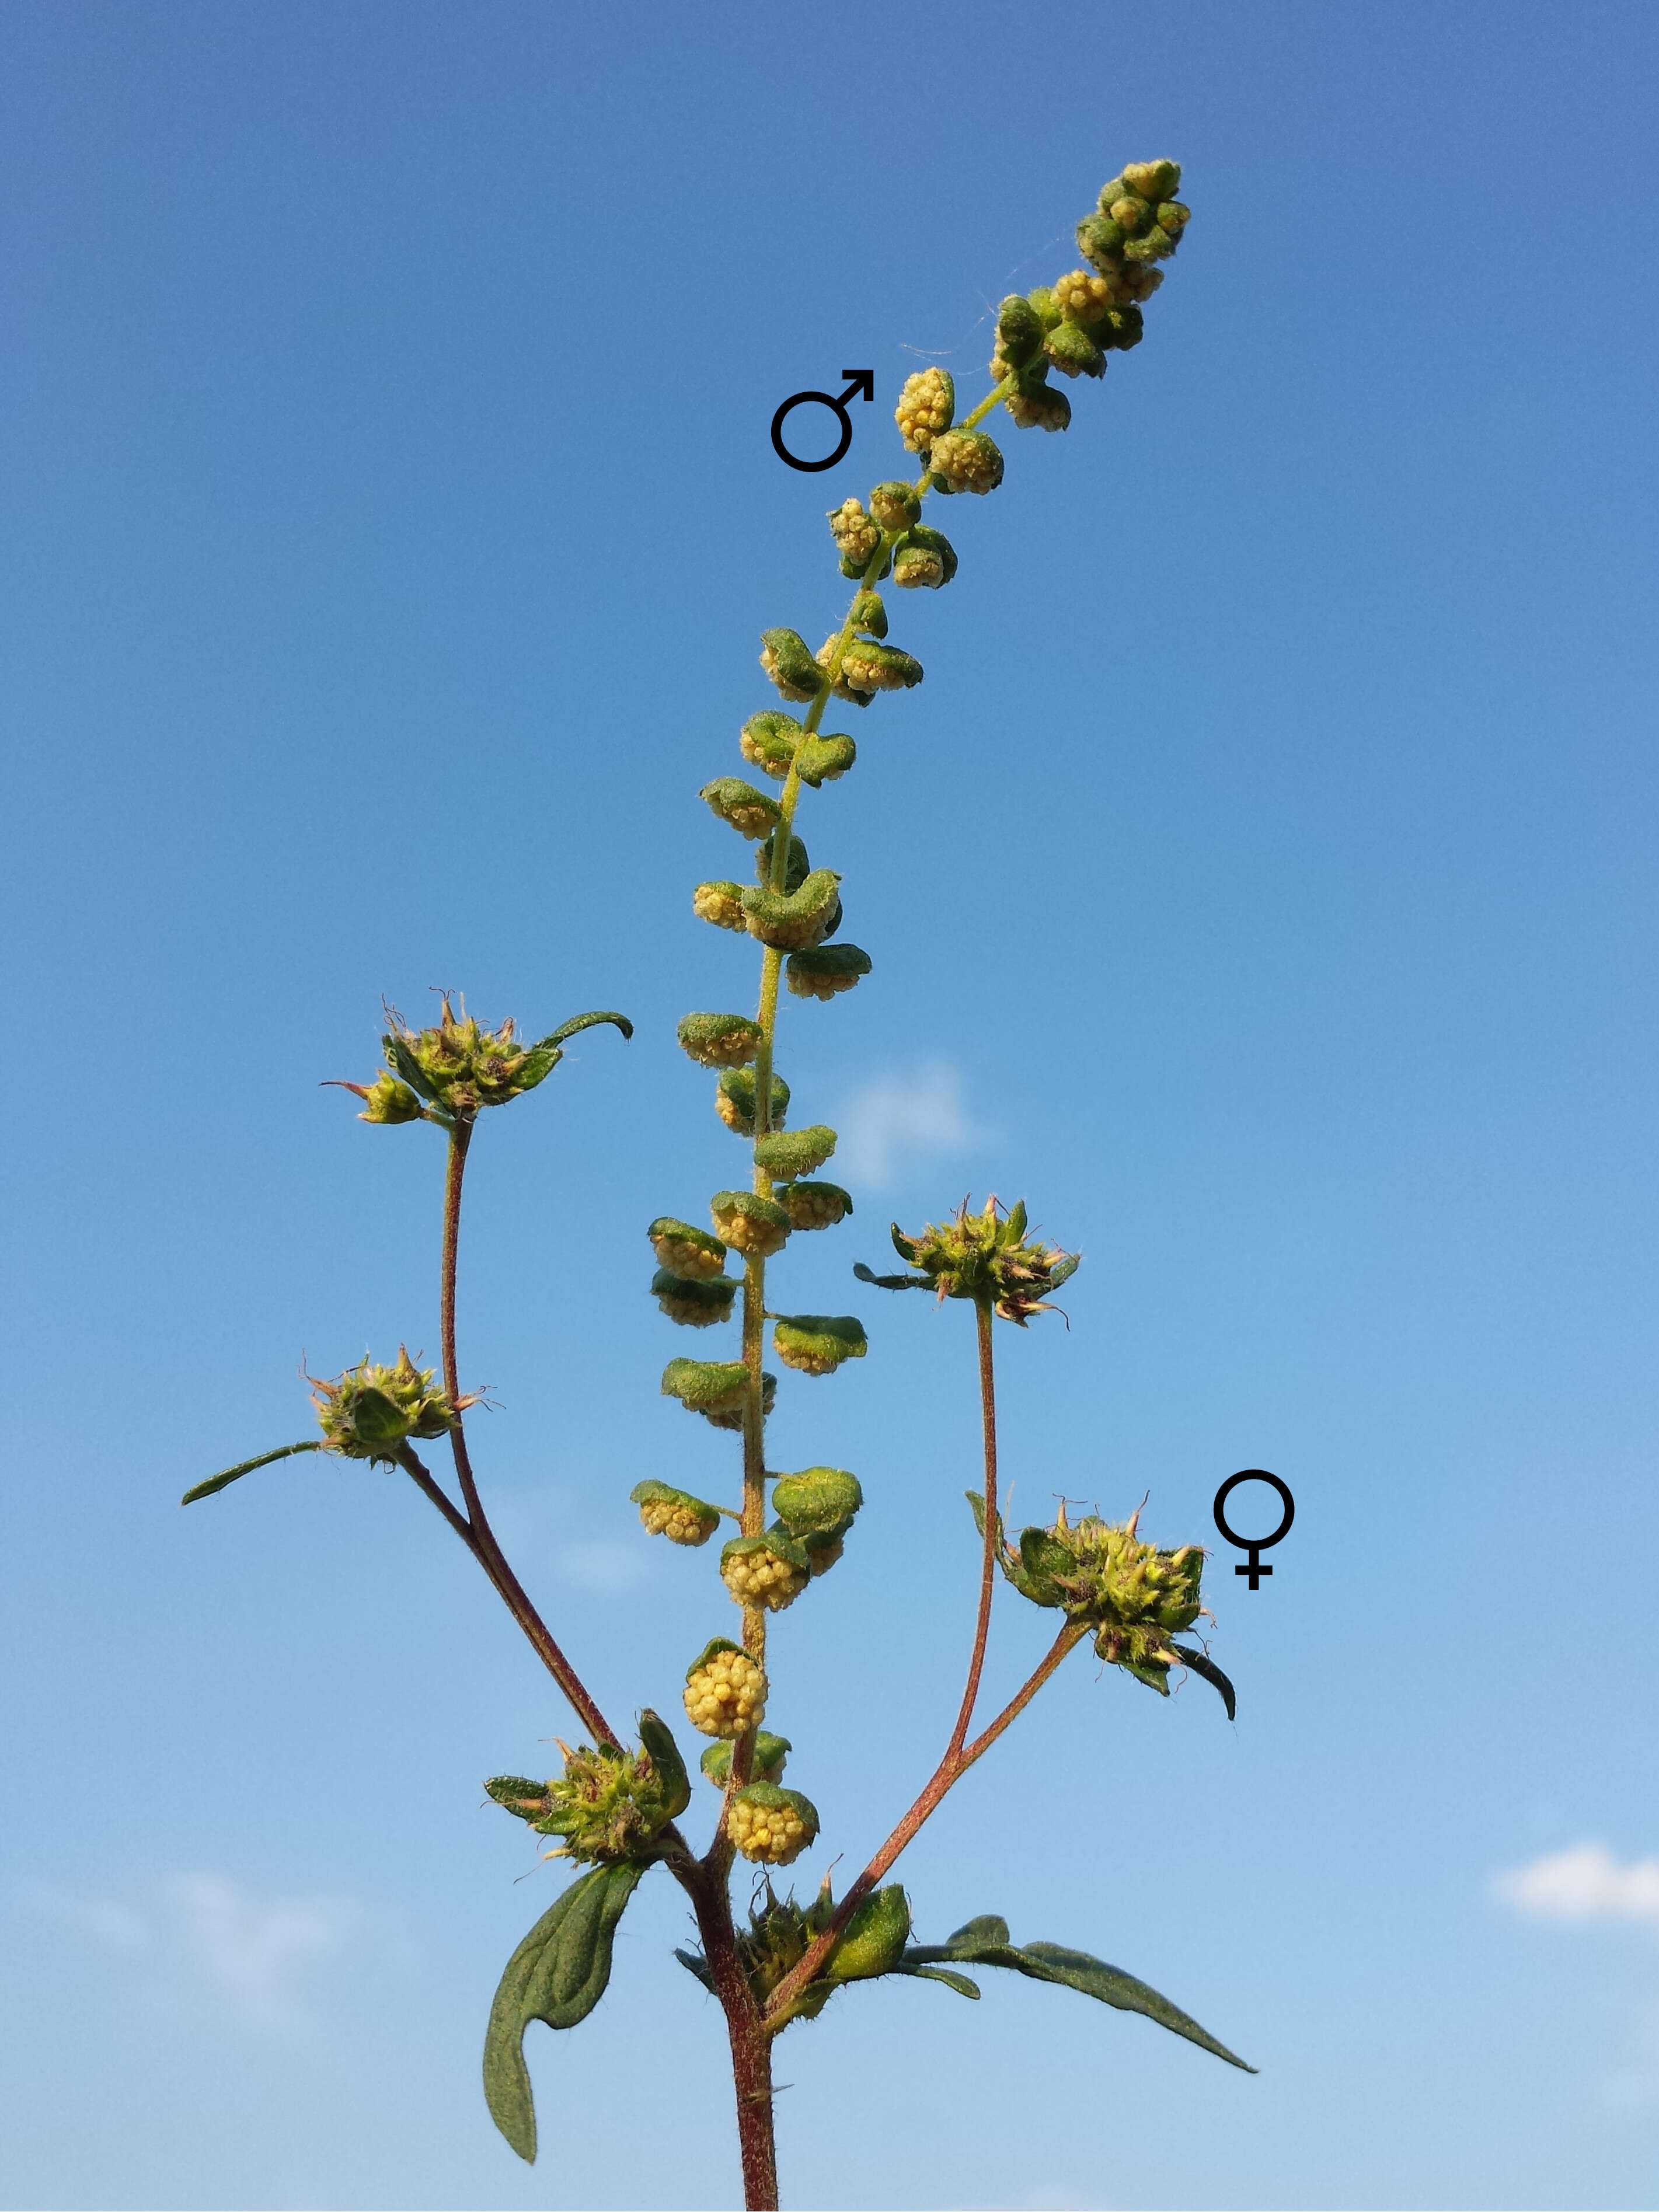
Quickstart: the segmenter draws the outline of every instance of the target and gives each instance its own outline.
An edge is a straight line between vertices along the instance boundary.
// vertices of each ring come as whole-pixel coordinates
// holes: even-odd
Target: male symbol
[[[780,458],[793,468],[802,472],[817,472],[835,466],[848,452],[852,440],[853,428],[848,403],[856,396],[867,403],[874,398],[874,372],[842,371],[851,380],[840,396],[813,390],[800,392],[786,399],[776,410],[771,422],[771,441]],[[782,428],[789,413],[799,405],[808,402],[826,405],[840,417],[841,435],[833,451],[822,460],[808,461],[799,459],[786,447]]]
[[[1273,1574],[1272,1565],[1261,1565],[1260,1553],[1278,1544],[1289,1531],[1294,1518],[1294,1500],[1287,1486],[1278,1476],[1264,1469],[1250,1468],[1237,1472],[1220,1486],[1213,1501],[1212,1512],[1217,1528],[1228,1542],[1247,1553],[1247,1563],[1235,1566],[1235,1575],[1248,1576],[1250,1590],[1257,1589],[1261,1577]],[[1261,1480],[1276,1490],[1285,1507],[1282,1521],[1273,1532],[1260,1539],[1246,1540],[1234,1533],[1224,1518],[1223,1509],[1227,1498],[1237,1486],[1249,1480]]]

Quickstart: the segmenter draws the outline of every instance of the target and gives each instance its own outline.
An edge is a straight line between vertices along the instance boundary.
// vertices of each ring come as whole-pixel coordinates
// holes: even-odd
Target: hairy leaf
[[[550,1046],[561,1046],[573,1036],[594,1025],[608,1024],[617,1027],[625,1040],[631,1039],[634,1026],[629,1018],[617,1012],[594,1011],[574,1018],[562,1024],[539,1043]]]
[[[891,1291],[901,1291],[914,1287],[923,1288],[933,1287],[927,1279],[921,1276],[900,1275],[878,1275],[872,1272],[866,1264],[860,1261],[854,1263],[853,1269],[855,1278],[867,1284]]]
[[[1229,1678],[1204,1652],[1176,1644],[1171,1646],[1187,1667],[1217,1689],[1222,1698],[1229,1720],[1236,1720],[1236,1693]]]
[[[244,1462],[221,1472],[195,1486],[184,1494],[180,1502],[185,1505],[217,1492],[250,1472],[290,1456],[325,1449],[324,1439],[315,1439],[299,1442]]]
[[[1007,1924],[1000,1916],[987,1915],[964,1924],[941,1946],[912,1946],[902,1954],[908,1967],[935,1966],[941,1961],[1007,1968],[1038,1980],[1071,1988],[1118,2008],[1139,2013],[1245,2072],[1256,2071],[1166,1998],[1140,1980],[1087,1954],[1042,1941],[1018,1948],[1009,1942]]]
[[[538,2018],[556,2030],[574,2027],[597,2006],[609,1981],[615,1926],[646,1869],[629,1861],[596,1867],[572,1883],[527,1935],[509,1960],[492,2005],[483,2051],[483,2086],[490,2115],[512,2148],[529,2164],[537,2157],[537,2131],[531,2085],[521,2045],[529,2022]]]
[[[924,1978],[941,1983],[965,1997],[978,2000],[981,1995],[979,1986],[967,1977],[947,1968],[934,1965],[913,1965],[901,1960],[899,1964],[887,1971],[916,1978]]]

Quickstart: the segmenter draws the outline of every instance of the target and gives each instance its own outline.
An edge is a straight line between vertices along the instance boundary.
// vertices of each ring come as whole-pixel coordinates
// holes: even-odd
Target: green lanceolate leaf
[[[1257,2072],[1167,1999],[1137,1978],[1088,1954],[1054,1944],[1036,1942],[1021,1948],[1025,1972],[1037,1967],[1040,1977],[1086,1994],[1117,2008],[1137,2012],[1249,2074]]]
[[[185,1505],[217,1492],[250,1472],[293,1455],[320,1450],[325,1448],[322,1439],[302,1441],[246,1461],[221,1472],[195,1486],[185,1493],[180,1502]]]
[[[531,2083],[521,2046],[529,2022],[540,2019],[555,2030],[573,2027],[594,2010],[609,1981],[615,1927],[645,1869],[637,1863],[621,1862],[595,1868],[571,1884],[521,1942],[507,1963],[492,2006],[483,2051],[483,2086],[490,2115],[512,2148],[529,2164],[537,2157],[537,2132]]]
[[[1137,2012],[1249,2074],[1257,2072],[1167,1999],[1142,1981],[1085,1953],[1042,1941],[1016,1948],[1009,1940],[1007,1924],[1000,1916],[987,1915],[966,1923],[940,1946],[912,1946],[903,1953],[903,1966],[909,1969],[949,1963],[1004,1967],[1038,1980],[1071,1988],[1119,2009]]]
[[[878,1275],[866,1264],[860,1261],[854,1264],[853,1272],[856,1279],[869,1285],[888,1290],[899,1291],[915,1288],[928,1289],[933,1287],[926,1277],[906,1275]]]
[[[1202,1652],[1176,1644],[1172,1648],[1188,1668],[1211,1684],[1220,1693],[1229,1720],[1236,1720],[1236,1693],[1229,1677]]]
[[[573,1036],[592,1026],[607,1024],[617,1027],[625,1040],[631,1039],[634,1026],[629,1018],[618,1012],[611,1011],[594,1011],[570,1018],[541,1041],[542,1044],[556,1047],[561,1046]]]
[[[887,1972],[941,1983],[965,1997],[978,2000],[981,1993],[977,1984],[966,1976],[937,1965],[912,1965],[902,1960]]]

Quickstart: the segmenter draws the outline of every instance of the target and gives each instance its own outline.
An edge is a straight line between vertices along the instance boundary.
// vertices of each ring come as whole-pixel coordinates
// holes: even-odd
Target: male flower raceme
[[[860,1262],[854,1270],[859,1279],[888,1289],[933,1288],[940,1297],[968,1298],[992,1306],[998,1316],[1024,1327],[1034,1313],[1053,1310],[1049,1296],[1074,1273],[1082,1257],[1027,1237],[1028,1214],[1023,1200],[1006,1214],[994,1196],[980,1212],[970,1212],[967,1201],[947,1223],[927,1225],[911,1237],[893,1224],[890,1236],[899,1255],[921,1272],[908,1275],[878,1276]]]

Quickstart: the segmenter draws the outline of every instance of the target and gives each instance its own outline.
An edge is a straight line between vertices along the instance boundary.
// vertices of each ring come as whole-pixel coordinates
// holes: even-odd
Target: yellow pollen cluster
[[[957,490],[984,495],[997,488],[1003,477],[1000,459],[994,444],[981,434],[948,430],[937,441],[929,456],[929,467]]]
[[[758,1724],[765,1714],[766,1680],[757,1663],[739,1651],[718,1652],[690,1674],[684,1692],[684,1707],[694,1729],[711,1737],[734,1741]]]
[[[782,1249],[787,1235],[787,1226],[763,1218],[758,1219],[736,1211],[721,1210],[714,1215],[716,1231],[725,1243],[741,1255],[769,1257]]]
[[[1097,321],[1109,307],[1121,303],[1127,295],[1123,288],[1100,276],[1077,270],[1060,277],[1053,287],[1054,303],[1067,319],[1081,323]]]
[[[807,1573],[768,1551],[738,1553],[722,1563],[721,1574],[732,1600],[743,1606],[758,1606],[770,1612],[786,1608],[806,1585]]]
[[[746,925],[737,887],[729,882],[709,882],[699,885],[694,892],[693,902],[694,911],[698,917],[721,927],[740,932],[745,930]]]
[[[846,559],[865,568],[874,556],[880,539],[880,531],[857,498],[848,498],[839,509],[831,511],[830,517],[830,528],[838,550]]]
[[[751,1861],[771,1864],[787,1863],[799,1855],[809,1841],[805,1824],[792,1806],[762,1807],[738,1797],[733,1801],[727,1813],[726,1830],[738,1851]]]
[[[1008,415],[1018,428],[1037,427],[1049,432],[1064,431],[1071,421],[1071,404],[1066,393],[1044,386],[1029,392],[1016,392],[1009,395],[1005,403]]]
[[[648,1534],[664,1535],[676,1544],[696,1548],[708,1540],[719,1525],[719,1516],[705,1517],[685,1505],[665,1499],[645,1502],[640,1508],[641,1522]]]
[[[951,386],[939,368],[930,368],[909,376],[902,388],[894,417],[907,448],[915,453],[925,452],[950,424],[953,410]]]

